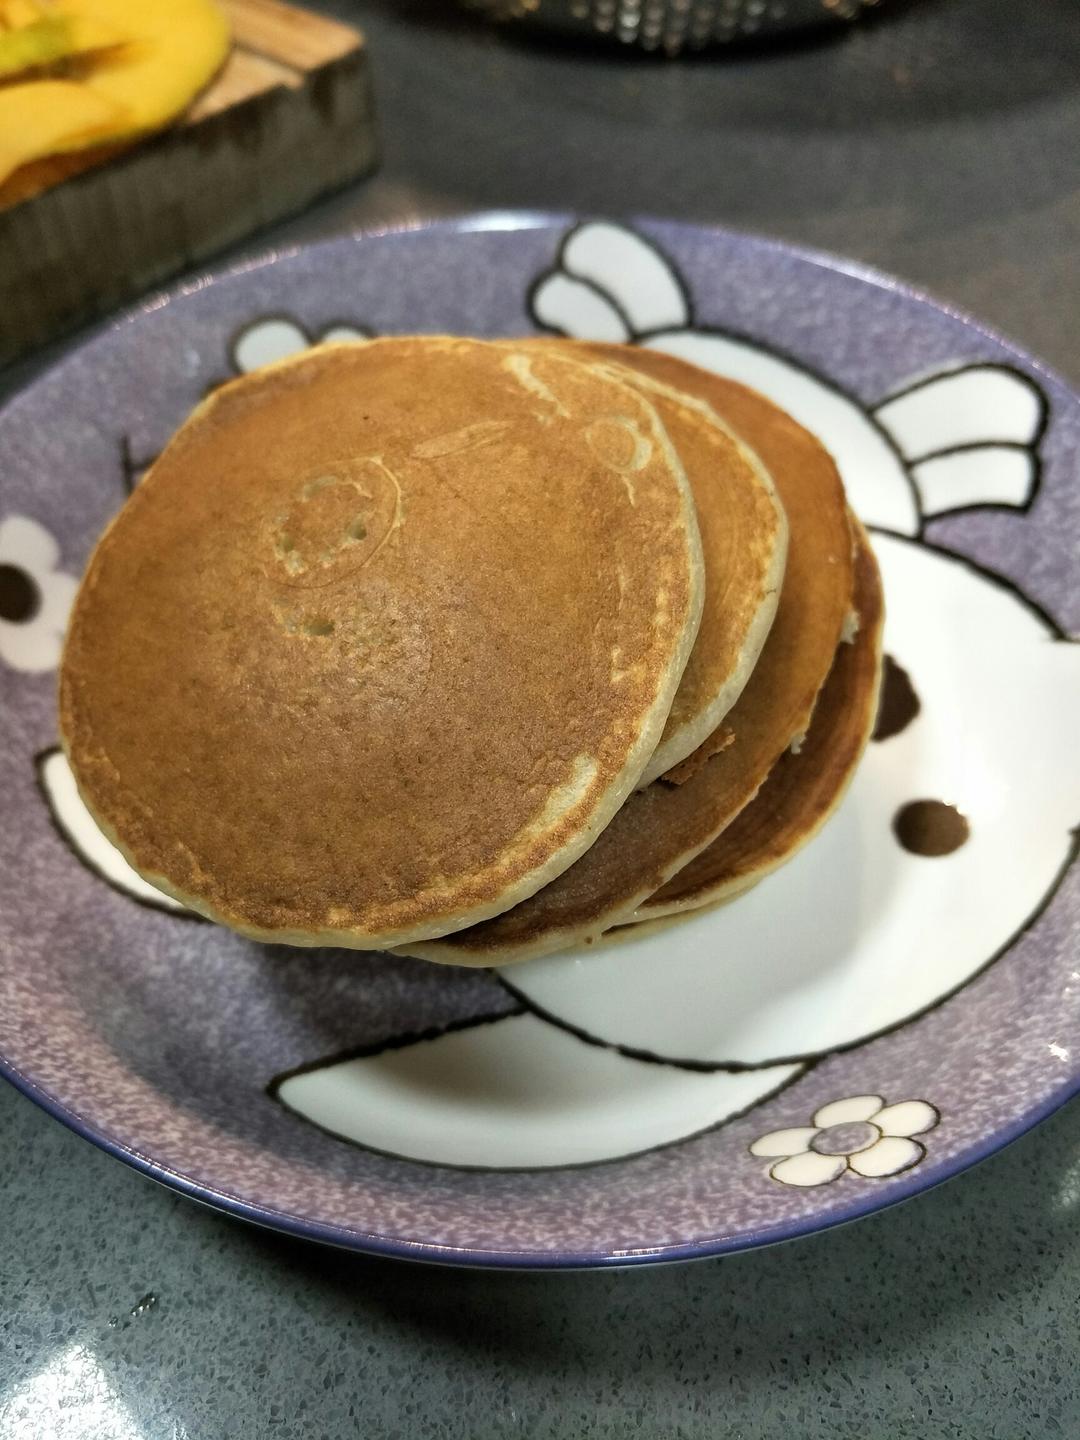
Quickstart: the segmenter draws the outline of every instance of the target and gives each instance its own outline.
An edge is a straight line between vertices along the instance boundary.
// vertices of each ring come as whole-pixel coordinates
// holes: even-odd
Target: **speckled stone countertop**
[[[1074,1103],[1006,1152],[921,1200],[808,1241],[723,1260],[651,1271],[522,1276],[442,1271],[321,1252],[227,1220],[154,1186],[67,1132],[7,1086],[0,1088],[0,1440],[217,1440],[221,1437],[673,1437],[1078,1437],[1080,1432],[1080,1105]],[[1080,8],[1071,0],[893,0],[876,21],[838,37],[669,66],[512,41],[458,15],[446,0],[338,0],[321,8],[362,22],[370,37],[384,140],[381,174],[248,244],[246,252],[371,225],[495,206],[663,215],[730,224],[845,253],[898,273],[974,311],[1080,382]],[[55,356],[60,346],[0,376],[0,394]]]

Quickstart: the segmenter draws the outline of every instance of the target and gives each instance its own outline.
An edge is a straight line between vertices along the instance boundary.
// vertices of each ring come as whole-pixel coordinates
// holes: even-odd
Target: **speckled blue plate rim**
[[[883,1200],[872,1191],[825,1219],[813,1212],[795,1221],[737,1235],[713,1237],[707,1241],[628,1251],[487,1251],[396,1240],[343,1227],[309,1221],[300,1216],[253,1204],[196,1182],[135,1151],[55,1099],[0,1056],[0,1076],[70,1130],[139,1173],[172,1190],[231,1217],[296,1238],[379,1257],[438,1264],[459,1268],[511,1270],[573,1270],[630,1267],[701,1260],[757,1249],[818,1234],[892,1208],[934,1188],[990,1158],[1043,1122],[1080,1093],[1080,1073],[1073,1074],[1040,1105],[1021,1115],[1012,1126],[993,1132],[986,1144],[912,1171],[906,1185]]]
[[[941,311],[996,344],[1005,346],[1034,370],[1080,400],[1073,383],[1015,339],[939,294],[869,264],[828,251],[752,231],[706,221],[676,220],[639,212],[625,217],[577,214],[569,211],[491,209],[426,220],[419,219],[365,227],[310,243],[270,248],[243,261],[198,272],[157,291],[81,335],[71,353],[99,334],[139,319],[143,314],[231,277],[269,266],[296,255],[345,250],[366,240],[395,236],[425,235],[434,232],[464,233],[569,228],[587,219],[610,219],[648,233],[656,228],[680,235],[710,233],[719,238],[742,240],[758,248],[799,259],[827,271],[839,273]],[[6,403],[38,378],[37,373],[4,398]],[[54,364],[61,367],[69,357],[65,353]]]
[[[39,381],[45,370],[61,370],[78,351],[98,337],[139,319],[142,315],[233,277],[261,269],[297,255],[346,250],[363,241],[393,236],[425,235],[432,232],[465,233],[572,227],[585,218],[572,212],[533,210],[485,210],[453,216],[366,227],[305,244],[270,248],[233,264],[194,273],[148,295],[144,300],[121,308],[117,315],[93,323],[81,330],[71,345],[43,370],[34,367],[30,374],[1,395],[5,407]],[[674,220],[638,213],[618,221],[647,232],[656,227],[681,235],[711,233],[720,238],[743,240],[758,248],[800,259],[823,270],[840,273],[945,313],[995,344],[1004,346],[1046,379],[1080,399],[1071,381],[1012,337],[935,292],[870,265],[827,251],[747,230],[702,221]]]

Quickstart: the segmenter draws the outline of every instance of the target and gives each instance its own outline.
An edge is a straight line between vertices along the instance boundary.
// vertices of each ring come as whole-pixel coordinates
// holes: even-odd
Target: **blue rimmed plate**
[[[0,417],[0,794],[0,1061],[4,1074],[73,1128],[154,1177],[232,1213],[299,1234],[373,1252],[470,1264],[555,1267],[694,1257],[816,1231],[915,1194],[1001,1147],[1080,1089],[1080,885],[1070,865],[1080,804],[1080,650],[1066,638],[1080,619],[1080,399],[1036,362],[965,318],[861,268],[717,230],[644,221],[634,228],[555,217],[499,215],[329,243],[175,291],[95,337],[13,399]],[[183,416],[213,384],[325,337],[423,330],[502,335],[540,329],[659,347],[758,387],[818,434],[838,460],[854,506],[871,529],[885,578],[891,705],[841,811],[795,861],[734,904],[500,973],[455,970],[392,957],[262,948],[188,915],[133,874],[83,810],[55,737],[55,667],[75,580],[98,533]]]

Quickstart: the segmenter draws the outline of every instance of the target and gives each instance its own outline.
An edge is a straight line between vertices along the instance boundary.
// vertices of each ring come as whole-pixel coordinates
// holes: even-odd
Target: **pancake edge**
[[[787,864],[818,835],[840,807],[850,788],[872,736],[876,720],[881,688],[885,606],[880,574],[875,557],[877,601],[877,612],[873,622],[874,650],[876,664],[875,683],[869,695],[864,724],[857,747],[839,783],[826,806],[814,822],[788,850],[757,867],[751,872],[703,889],[688,899],[652,905],[646,899],[628,919],[632,924],[649,923],[664,917],[697,912],[701,909],[732,902]],[[852,514],[851,519],[858,549],[873,556],[872,546],[866,530]],[[858,620],[857,632],[861,632],[866,619],[859,611],[852,611]],[[854,644],[858,634],[842,637],[841,644]]]
[[[60,740],[80,797],[97,826],[141,878],[195,913],[251,940],[300,948],[332,947],[365,951],[382,951],[449,935],[493,917],[527,899],[568,869],[595,842],[635,787],[660,738],[700,626],[704,602],[704,562],[693,494],[686,472],[658,413],[639,389],[597,364],[562,355],[559,362],[599,372],[605,380],[629,391],[644,405],[680,498],[681,528],[686,554],[689,593],[686,619],[666,668],[658,674],[655,698],[644,713],[638,736],[620,770],[598,794],[588,818],[571,840],[500,892],[496,898],[450,914],[394,928],[332,927],[309,930],[264,927],[245,923],[173,884],[167,877],[142,867],[117,832],[97,811],[82,784],[71,753],[65,706],[59,706]],[[226,395],[270,374],[298,368],[330,351],[370,350],[384,341],[446,341],[513,349],[515,342],[449,335],[397,335],[327,343],[313,346],[223,383],[192,408],[168,443],[196,419],[204,420]],[[120,516],[123,507],[107,523],[95,544],[86,570]],[[549,819],[554,828],[580,797],[572,798],[565,809]],[[509,869],[503,854],[488,870]],[[57,677],[65,673],[63,656]]]

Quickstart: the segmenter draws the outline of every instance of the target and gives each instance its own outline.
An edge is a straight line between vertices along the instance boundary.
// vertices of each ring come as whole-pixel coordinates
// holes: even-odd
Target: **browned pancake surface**
[[[700,547],[687,481],[653,408],[635,391],[563,355],[524,355],[480,342],[404,339],[316,350],[218,390],[182,428],[98,545],[76,602],[61,673],[61,731],[88,807],[140,873],[211,917],[270,940],[371,946],[439,934],[521,899],[570,864],[611,816],[654,750],[695,634],[701,601]]]
[[[694,390],[760,455],[776,487],[788,519],[789,537],[786,572],[778,610],[768,639],[742,696],[719,730],[683,767],[683,784],[658,781],[631,797],[591,849],[570,869],[522,905],[442,942],[408,947],[411,953],[453,964],[500,964],[548,953],[593,936],[626,917],[725,828],[753,798],[782,754],[808,730],[817,695],[828,673],[853,602],[852,540],[842,485],[831,458],[816,439],[768,401],[736,383],[696,371]],[[685,364],[649,352],[659,377],[686,385]]]

